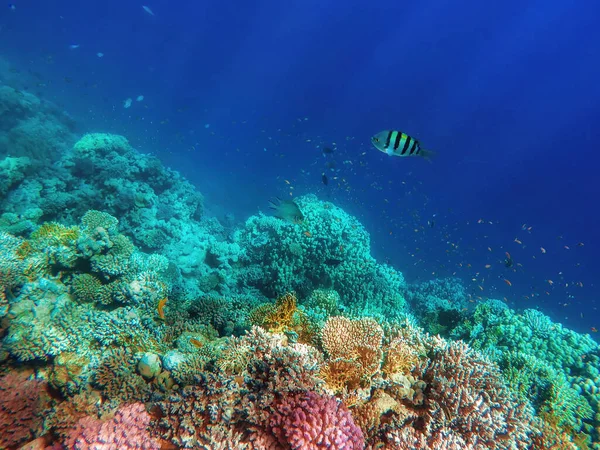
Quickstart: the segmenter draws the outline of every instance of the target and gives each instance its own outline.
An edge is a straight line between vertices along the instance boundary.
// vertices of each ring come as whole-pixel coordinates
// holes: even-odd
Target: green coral
[[[85,135],[78,141],[74,144],[73,151],[77,157],[86,158],[92,158],[98,155],[106,155],[112,152],[121,153],[125,151],[130,151],[131,147],[127,139],[123,136],[103,133],[91,133]]]
[[[300,297],[307,296],[315,289],[333,289],[339,293],[345,306],[358,311],[368,307],[393,317],[401,313],[407,307],[402,292],[407,286],[401,273],[386,265],[378,264],[370,254],[370,236],[359,221],[331,203],[320,201],[312,194],[295,199],[304,216],[302,223],[291,223],[271,216],[259,215],[250,217],[242,228],[235,233],[234,240],[245,250],[233,272],[234,277],[247,288],[259,288],[263,295],[272,298],[291,291],[297,292]]]
[[[96,302],[104,305],[109,304],[112,300],[107,290],[102,283],[96,276],[86,273],[81,274],[75,274],[71,281],[71,291],[76,299],[80,302],[87,303],[91,303]]]
[[[592,428],[587,421],[599,413],[600,398],[598,366],[600,346],[587,335],[581,335],[565,328],[537,310],[526,310],[521,314],[514,312],[498,301],[488,301],[477,306],[470,320],[456,330],[457,336],[467,339],[472,347],[483,351],[493,360],[498,362],[512,390],[531,401],[540,413],[553,416],[553,421],[562,428],[576,432],[592,433]]]
[[[4,195],[16,184],[22,181],[26,177],[28,170],[31,166],[31,159],[25,156],[23,157],[7,157],[0,161],[0,179],[3,181],[0,184],[0,195]]]

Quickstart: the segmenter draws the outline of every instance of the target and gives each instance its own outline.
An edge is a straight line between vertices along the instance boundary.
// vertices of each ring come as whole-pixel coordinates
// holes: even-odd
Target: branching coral
[[[278,298],[274,304],[267,303],[259,306],[250,311],[249,319],[252,324],[260,326],[269,331],[275,333],[295,333],[297,342],[308,343],[313,343],[316,341],[318,332],[316,325],[312,323],[304,311],[298,309],[296,295],[293,293],[288,293]]]
[[[140,402],[120,407],[112,418],[105,422],[92,417],[85,417],[79,420],[65,441],[65,446],[70,449],[81,450],[110,450],[115,449],[132,450],[136,449],[149,450],[160,449],[159,442],[151,437],[148,430],[150,417]]]
[[[0,430],[0,448],[16,448],[20,445],[41,435],[44,429],[44,415],[50,407],[50,399],[46,389],[46,383],[39,380],[30,378],[30,374],[26,373],[12,372],[0,378]]]
[[[363,385],[370,386],[371,378],[380,370],[383,354],[382,348],[383,336],[383,330],[377,322],[369,318],[354,320],[339,316],[330,318],[323,328],[321,335],[322,345],[328,357],[327,364],[320,373],[335,391],[339,391],[342,380],[346,379],[346,388],[354,390],[358,387],[355,385],[357,376]]]
[[[463,343],[449,343],[438,340],[434,348],[431,360],[419,367],[415,374],[428,384],[425,400],[427,409],[426,429],[435,430],[445,428],[460,436],[464,442],[477,448],[492,448],[501,449],[528,448],[532,442],[532,437],[536,430],[533,409],[513,394],[503,381],[499,370]]]
[[[128,348],[111,349],[102,360],[96,370],[94,380],[95,384],[101,388],[105,398],[114,402],[146,401],[149,397],[152,391],[152,386],[147,383],[141,376],[136,373],[136,358]]]

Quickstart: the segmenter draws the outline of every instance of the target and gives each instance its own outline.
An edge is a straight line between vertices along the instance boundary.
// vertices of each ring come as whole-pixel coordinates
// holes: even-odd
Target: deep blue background
[[[124,133],[138,150],[158,155],[193,181],[206,196],[209,210],[218,216],[232,212],[240,220],[266,207],[269,196],[310,193],[332,200],[362,220],[372,235],[374,256],[399,268],[411,280],[456,274],[464,279],[472,294],[502,298],[521,307],[538,307],[583,332],[600,325],[597,285],[600,268],[598,152],[600,107],[600,30],[596,26],[600,4],[595,0],[522,2],[440,1],[404,2],[388,1],[187,1],[147,0],[155,15],[148,15],[139,2],[20,1],[0,12],[0,51],[22,74],[23,87],[62,105],[80,122],[82,130]],[[439,153],[432,165],[420,159],[390,158],[369,147],[369,136],[384,129],[400,129],[420,139],[423,146]],[[508,250],[516,261],[516,273],[501,264]],[[335,145],[333,156],[322,156],[320,147]],[[127,97],[135,99],[131,109],[122,108]],[[329,176],[329,186],[320,183],[323,171]],[[434,227],[426,225],[436,213]]]

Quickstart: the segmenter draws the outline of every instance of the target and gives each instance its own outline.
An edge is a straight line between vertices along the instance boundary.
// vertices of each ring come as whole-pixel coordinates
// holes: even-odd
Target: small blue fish
[[[154,12],[150,9],[150,7],[143,5],[142,7],[145,12],[152,16],[155,16]]]
[[[79,48],[81,46],[78,44],[71,44],[70,46],[69,44],[69,49],[74,50]]]

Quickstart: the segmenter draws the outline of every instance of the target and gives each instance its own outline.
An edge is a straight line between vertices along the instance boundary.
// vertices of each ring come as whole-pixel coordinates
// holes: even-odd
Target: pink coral
[[[46,383],[36,379],[31,379],[28,373],[20,373],[12,372],[0,378],[0,435],[0,448],[8,448],[15,447],[39,436],[43,432],[44,418],[44,411],[49,407],[49,398],[46,388]]]
[[[151,419],[142,403],[135,403],[119,408],[113,418],[105,422],[89,416],[80,419],[75,427],[65,441],[65,446],[70,449],[77,450],[106,450],[115,449],[130,450],[135,449],[152,450],[161,448],[159,443],[149,435],[148,428]]]
[[[274,412],[270,419],[270,427],[271,431],[285,447],[289,446],[294,450],[310,450],[326,448],[333,450],[355,450],[364,448],[364,440],[362,432],[354,422],[350,413],[345,406],[333,397],[326,395],[320,395],[313,392],[299,392],[285,395],[274,407]]]

